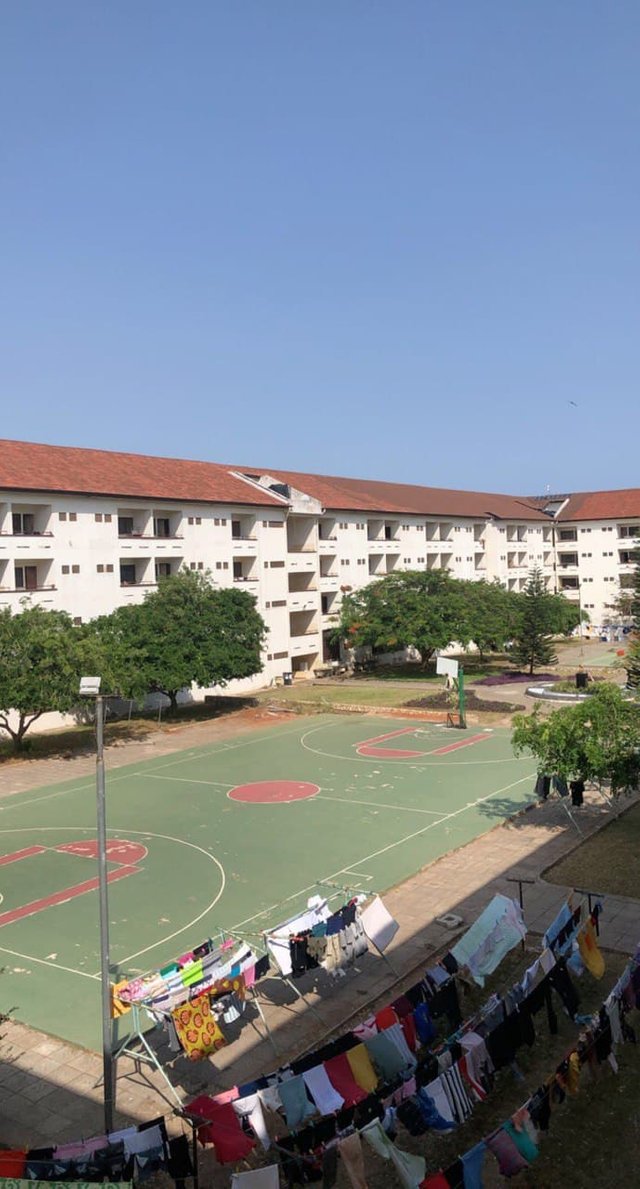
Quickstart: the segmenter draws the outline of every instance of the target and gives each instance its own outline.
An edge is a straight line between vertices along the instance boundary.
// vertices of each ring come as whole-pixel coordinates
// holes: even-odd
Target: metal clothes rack
[[[158,1025],[158,1017],[168,1019],[172,1012],[159,1006],[153,1007],[153,999],[143,999],[130,1004],[130,1024],[127,1034],[112,1047],[112,1058],[114,1065],[119,1057],[128,1056],[138,1067],[144,1064],[153,1066],[163,1079],[181,1112],[183,1108],[182,1099],[171,1082],[162,1063],[148,1041],[141,1013],[144,1010],[154,1027]],[[255,1006],[268,1038],[277,1056],[279,1052],[265,1016],[258,996],[253,986],[246,989],[246,993]],[[245,937],[236,932],[221,930],[208,940],[220,945],[225,941],[231,940],[246,943]],[[198,993],[198,983],[187,989],[191,994]],[[205,994],[208,988],[203,987],[201,992]],[[189,1000],[189,994],[184,1002]]]

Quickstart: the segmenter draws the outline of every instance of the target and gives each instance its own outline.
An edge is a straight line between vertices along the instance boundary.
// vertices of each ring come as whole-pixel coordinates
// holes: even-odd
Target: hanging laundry
[[[379,1120],[375,1120],[362,1129],[361,1135],[383,1159],[391,1161],[403,1186],[407,1189],[418,1189],[426,1174],[426,1162],[424,1157],[413,1155],[398,1148],[389,1138],[381,1125]]]
[[[485,1142],[481,1141],[466,1153],[463,1155],[462,1160],[464,1180],[464,1189],[483,1189],[483,1169],[487,1148]]]
[[[198,1127],[198,1139],[202,1145],[213,1144],[218,1161],[222,1164],[238,1161],[245,1158],[256,1145],[255,1140],[251,1138],[243,1131],[239,1120],[230,1103],[222,1104],[205,1095],[201,1095],[188,1104],[184,1112],[201,1124]]]
[[[280,1185],[279,1165],[272,1165],[265,1168],[241,1173],[232,1173],[231,1189],[279,1189]]]
[[[347,1051],[346,1055],[355,1081],[365,1092],[370,1093],[376,1089],[379,1080],[373,1066],[365,1045],[361,1043]]]
[[[331,1058],[324,1066],[331,1084],[343,1099],[346,1106],[353,1106],[367,1098],[367,1092],[358,1084],[353,1075],[351,1066],[348,1060],[348,1054],[344,1053]]]
[[[578,943],[581,959],[588,970],[597,979],[601,978],[605,972],[605,961],[597,943],[597,938],[594,918],[591,915],[578,935]]]
[[[360,912],[360,919],[366,936],[379,952],[386,950],[395,936],[399,928],[398,923],[387,910],[380,897],[376,896],[371,903]]]
[[[212,1013],[208,994],[203,994],[175,1009],[172,1015],[178,1038],[187,1056],[192,1060],[202,1059],[226,1044],[224,1036]]]
[[[351,1185],[353,1189],[368,1189],[365,1176],[364,1163],[361,1140],[359,1133],[353,1133],[340,1140],[338,1144],[338,1151]]]
[[[308,902],[308,907],[306,911],[271,930],[265,937],[267,946],[280,972],[285,976],[292,976],[292,966],[290,950],[290,939],[292,935],[299,935],[311,930],[316,925],[323,921],[327,921],[331,915],[326,899],[317,896],[311,898]]]
[[[2,1149],[0,1152],[0,1178],[15,1179],[21,1180],[25,1169],[27,1158],[27,1154],[26,1150],[14,1150]]]
[[[498,893],[493,899],[470,928],[450,951],[460,966],[466,966],[477,984],[483,987],[486,975],[494,971],[507,953],[523,940],[526,935],[526,928],[520,907],[516,902]]]
[[[500,1128],[494,1135],[486,1138],[485,1142],[487,1147],[497,1159],[500,1173],[505,1177],[509,1178],[514,1176],[521,1171],[529,1167],[529,1163],[521,1154],[514,1141],[504,1128]]]
[[[319,1065],[309,1070],[304,1072],[302,1076],[308,1092],[321,1115],[331,1115],[342,1107],[345,1101],[341,1094],[334,1088],[324,1065]]]
[[[237,1098],[232,1102],[233,1109],[237,1117],[247,1123],[265,1151],[271,1147],[271,1141],[267,1131],[261,1102],[257,1093]]]
[[[290,1129],[296,1128],[306,1119],[315,1114],[315,1107],[308,1098],[304,1081],[302,1076],[298,1075],[279,1083],[278,1091],[285,1113],[287,1124]]]

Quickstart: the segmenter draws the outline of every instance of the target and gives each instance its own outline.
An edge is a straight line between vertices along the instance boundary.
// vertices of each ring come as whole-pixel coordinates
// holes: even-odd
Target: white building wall
[[[563,521],[556,524],[556,575],[557,589],[588,613],[592,630],[596,630],[615,618],[611,605],[622,591],[632,585],[635,564],[630,557],[640,536],[640,523],[638,519],[622,518],[617,520],[577,522]]]

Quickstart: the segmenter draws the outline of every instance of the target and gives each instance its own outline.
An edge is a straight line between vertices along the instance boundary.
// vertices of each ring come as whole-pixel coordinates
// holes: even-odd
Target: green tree
[[[41,715],[49,711],[68,712],[79,703],[79,678],[93,669],[97,661],[96,650],[87,644],[86,636],[81,627],[76,627],[67,613],[29,605],[24,599],[22,610],[14,615],[8,607],[0,612],[0,727],[10,736],[15,750],[22,749],[25,734]]]
[[[520,621],[516,631],[515,644],[512,655],[515,662],[533,674],[536,667],[552,665],[557,659],[554,653],[550,636],[556,627],[558,612],[554,597],[547,592],[541,570],[536,567],[531,572],[525,588]]]
[[[368,646],[375,651],[391,651],[413,646],[420,652],[423,664],[427,663],[437,649],[445,649],[453,640],[465,645],[469,640],[462,587],[444,571],[405,571],[388,575],[344,598],[338,631],[350,647]]]
[[[517,756],[528,750],[536,759],[539,773],[561,775],[568,779],[581,779],[610,786],[612,796],[637,790],[640,780],[640,714],[636,705],[625,699],[619,687],[606,682],[584,702],[574,706],[564,707],[545,716],[538,707],[529,715],[515,715],[513,722],[512,745]]]
[[[463,601],[466,626],[466,634],[478,650],[481,658],[488,652],[501,652],[513,637],[520,623],[522,596],[508,591],[497,581],[492,582],[467,580],[459,583]]]
[[[202,687],[225,685],[231,680],[252,676],[262,670],[261,653],[266,629],[252,596],[244,590],[214,587],[209,575],[183,569],[177,575],[160,579],[157,590],[147,596],[142,604],[118,609],[114,614],[96,621],[95,629],[110,655],[110,662],[118,692],[130,698],[148,691],[159,691],[168,695],[172,707],[176,707],[178,691],[195,683]]]

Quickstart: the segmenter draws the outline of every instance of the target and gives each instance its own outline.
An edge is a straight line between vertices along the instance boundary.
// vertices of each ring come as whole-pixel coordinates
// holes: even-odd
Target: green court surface
[[[481,834],[533,797],[533,760],[513,757],[508,730],[469,728],[465,733],[417,720],[328,716],[309,718],[107,772],[111,960],[115,977],[158,968],[221,928],[257,931],[278,923],[304,905],[319,879],[379,891],[393,885],[434,859]],[[16,1019],[91,1048],[99,1047],[99,950],[94,781],[87,777],[3,800],[0,812],[0,1011],[15,1006]]]

